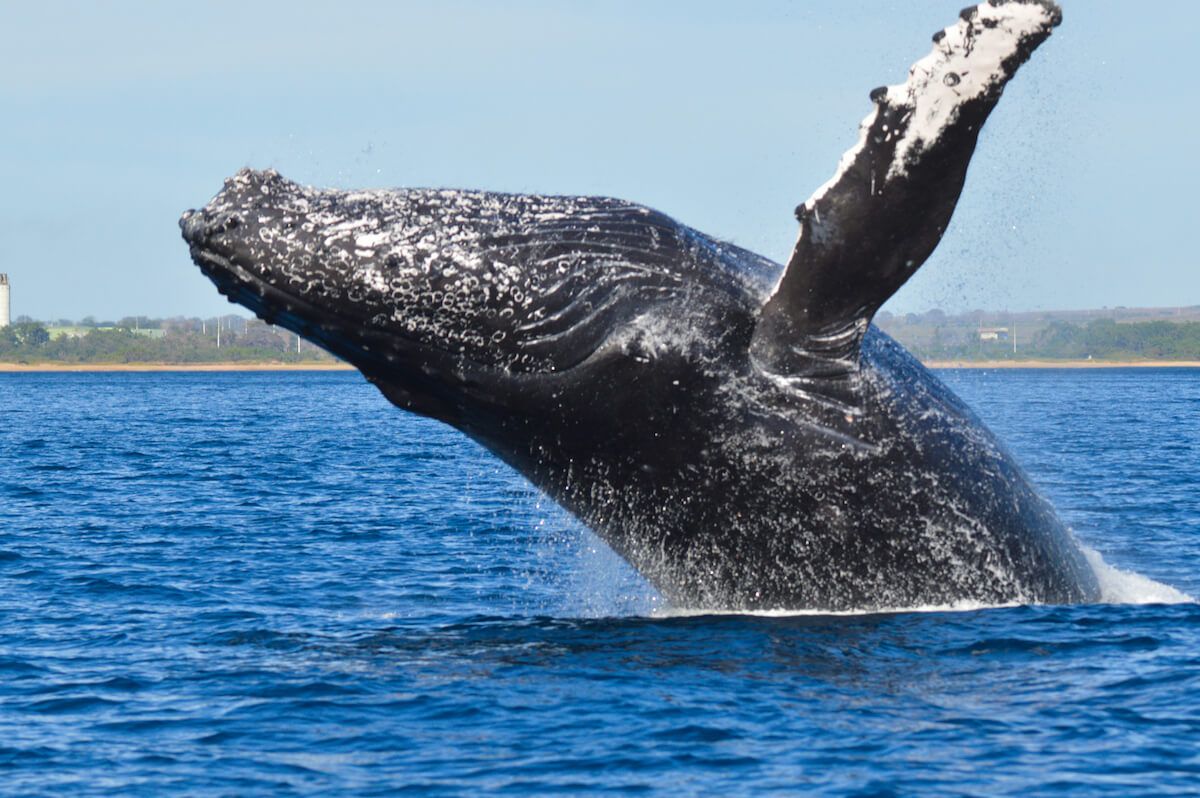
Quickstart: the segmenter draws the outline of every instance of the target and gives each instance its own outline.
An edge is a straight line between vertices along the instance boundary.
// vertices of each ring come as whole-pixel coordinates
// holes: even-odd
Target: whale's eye
[[[961,78],[957,73],[949,72],[945,76],[943,81],[945,85],[951,87],[959,85]]]

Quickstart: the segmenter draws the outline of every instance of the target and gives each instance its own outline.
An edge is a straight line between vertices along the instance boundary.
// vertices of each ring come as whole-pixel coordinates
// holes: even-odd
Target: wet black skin
[[[885,608],[973,601],[1076,602],[1096,597],[1095,579],[1073,540],[1002,447],[941,383],[884,334],[872,328],[863,341],[861,369],[840,376],[780,377],[757,364],[750,347],[773,266],[760,258],[676,225],[678,246],[662,246],[671,257],[638,256],[673,290],[634,294],[614,304],[602,324],[581,325],[559,343],[572,357],[525,370],[480,361],[494,353],[441,346],[368,321],[378,307],[345,296],[317,304],[290,286],[280,270],[299,260],[289,252],[263,257],[260,225],[279,224],[270,204],[300,188],[273,173],[244,172],[204,211],[187,214],[181,224],[196,261],[223,293],[272,322],[294,330],[355,365],[396,405],[445,421],[481,443],[586,523],[677,605],[712,609]],[[605,245],[635,251],[646,211],[622,204]],[[322,250],[320,238],[294,232],[290,248]],[[578,245],[542,235],[542,253]],[[388,209],[358,205],[346,214],[387,216]],[[327,208],[341,209],[343,196],[326,191]],[[507,261],[513,253],[502,247],[486,256]],[[505,344],[515,352],[523,346],[519,337]],[[351,281],[352,269],[335,276]]]
[[[678,224],[660,213],[618,200],[437,191],[353,193],[306,189],[271,172],[240,171],[203,210],[186,213],[180,223],[195,262],[231,300],[313,341],[356,366],[397,406],[442,420],[484,445],[595,531],[678,606],[708,609],[877,609],[975,602],[1079,602],[1099,599],[1097,580],[1080,547],[1004,448],[943,384],[869,322],[878,308],[932,253],[951,219],[981,128],[1007,81],[1062,18],[1050,0],[992,0],[988,15],[1010,4],[1044,10],[1044,24],[1018,35],[988,90],[962,102],[939,136],[901,158],[896,149],[914,113],[901,94],[871,93],[879,108],[854,159],[831,186],[799,209],[802,233],[787,268]],[[996,25],[973,10],[963,16],[972,37]]]

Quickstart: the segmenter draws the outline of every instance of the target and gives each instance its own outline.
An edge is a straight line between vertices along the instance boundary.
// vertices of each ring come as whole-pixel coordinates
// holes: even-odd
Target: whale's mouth
[[[297,295],[289,293],[241,266],[229,257],[193,245],[192,257],[202,273],[212,281],[221,295],[253,312],[257,317],[269,324],[285,328],[323,347],[335,355],[352,362],[360,361],[370,350],[341,333],[337,317],[305,301]]]
[[[190,249],[193,262],[229,301],[246,308],[265,322],[289,330],[355,366],[370,377],[408,366],[416,367],[428,377],[447,371],[452,360],[461,368],[465,365],[462,356],[404,334],[403,329],[381,329],[365,322],[358,304],[351,300],[331,302],[295,286],[295,275],[287,275],[274,268],[253,250],[259,236],[251,230],[254,221],[246,219],[254,210],[221,210],[215,201],[204,209],[186,211],[179,219],[180,230]]]
[[[234,258],[192,242],[189,237],[193,261],[227,299],[248,309],[265,322],[291,331],[354,366],[397,405],[451,423],[461,415],[461,386],[456,390],[449,385],[464,379],[464,364],[449,353],[397,334],[373,330],[349,323],[339,314],[321,307],[244,267]],[[188,239],[186,223],[192,211],[180,220]]]
[[[263,321],[295,333],[359,369],[373,382],[402,381],[410,386],[411,404],[436,417],[440,415],[437,397],[447,393],[447,382],[455,382],[476,365],[449,351],[403,334],[403,329],[382,329],[366,324],[352,312],[358,308],[352,303],[326,303],[317,301],[295,288],[251,255],[240,252],[247,247],[240,235],[244,222],[242,213],[222,213],[207,209],[185,211],[180,220],[181,231],[190,248],[191,257],[201,271],[229,301],[247,308]],[[420,402],[417,397],[427,397],[432,403]]]
[[[181,217],[180,224],[185,239],[189,244],[192,258],[201,271],[230,302],[243,306],[267,323],[285,328],[326,349],[336,356],[360,367],[380,358],[372,355],[371,342],[349,334],[350,330],[336,314],[307,301],[297,292],[289,292],[273,281],[239,263],[231,248],[214,243],[210,235],[213,225],[205,223],[203,211],[190,210]],[[382,349],[386,341],[374,342]]]

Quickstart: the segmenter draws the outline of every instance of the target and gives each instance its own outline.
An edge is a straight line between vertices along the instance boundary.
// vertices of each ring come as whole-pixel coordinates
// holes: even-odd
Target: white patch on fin
[[[871,93],[875,106],[860,124],[858,141],[841,158],[833,176],[816,190],[801,207],[820,222],[817,205],[845,176],[868,145],[870,133],[883,107],[908,110],[906,124],[896,129],[885,129],[887,141],[899,135],[893,159],[885,175],[872,175],[871,196],[881,194],[891,181],[906,174],[909,167],[957,120],[960,108],[966,103],[1004,85],[1015,70],[1004,69],[1004,62],[1018,54],[1029,38],[1046,32],[1062,19],[1058,7],[1048,0],[994,0],[964,11],[957,22],[936,35],[933,51],[910,67],[908,81]],[[801,224],[797,244],[805,231]]]
[[[893,105],[907,105],[913,109],[910,121],[898,146],[887,179],[905,174],[907,164],[941,136],[942,132],[954,123],[962,105],[1005,83],[1013,74],[1004,69],[1003,63],[1015,55],[1025,40],[1052,27],[1056,22],[1056,9],[1040,2],[1007,2],[1001,5],[981,4],[957,23],[945,29],[930,54],[912,66],[907,82],[887,89],[886,102]]]

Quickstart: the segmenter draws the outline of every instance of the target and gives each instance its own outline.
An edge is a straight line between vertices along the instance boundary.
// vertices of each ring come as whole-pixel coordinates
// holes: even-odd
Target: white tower
[[[0,328],[7,327],[10,323],[10,288],[8,276],[7,274],[0,273]]]

